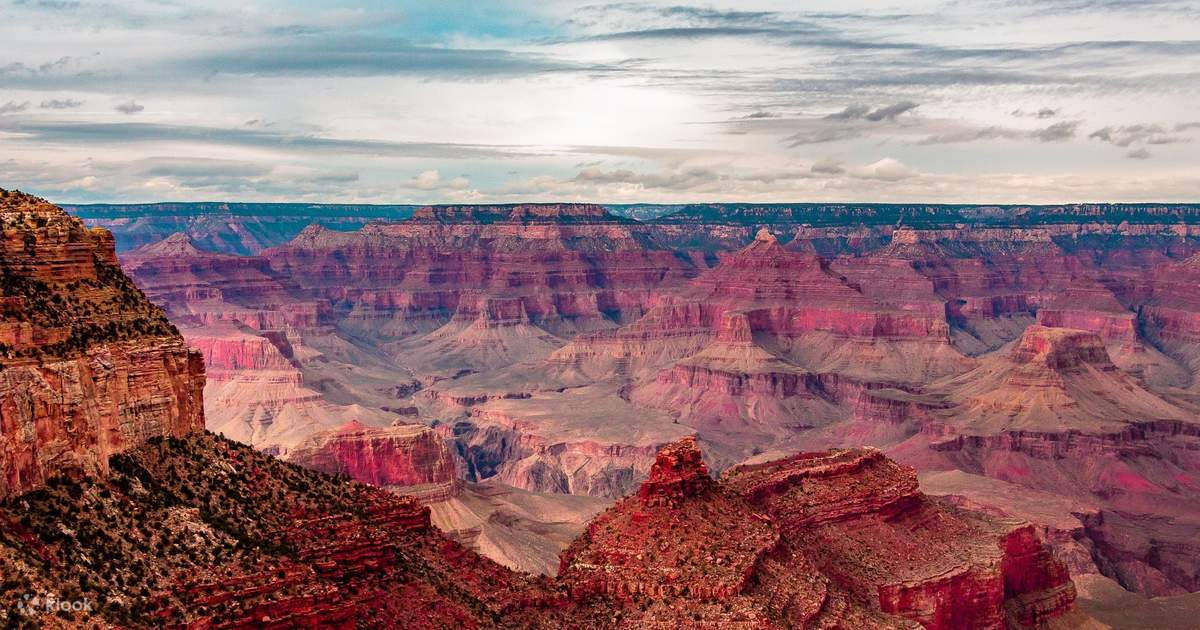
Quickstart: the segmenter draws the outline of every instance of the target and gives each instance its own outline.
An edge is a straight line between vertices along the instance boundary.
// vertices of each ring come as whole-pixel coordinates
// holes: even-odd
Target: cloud
[[[162,198],[266,197],[275,189],[282,200],[309,194],[449,199],[458,184],[484,188],[493,199],[506,198],[505,179],[541,183],[554,198],[757,199],[982,198],[1003,190],[989,201],[1115,197],[1153,189],[1110,177],[1133,152],[1156,142],[1200,138],[1186,107],[1200,82],[1200,42],[1183,15],[1137,13],[1149,23],[1109,14],[1090,15],[1072,43],[1051,37],[1054,25],[1029,16],[1038,5],[1031,0],[957,0],[921,15],[895,15],[868,3],[826,14],[778,2],[750,8],[634,2],[579,8],[574,2],[531,5],[507,1],[503,12],[462,1],[407,6],[403,15],[386,2],[332,9],[325,2],[285,11],[277,1],[211,8],[172,0],[83,0],[77,7],[69,0],[0,0],[11,19],[0,30],[14,44],[0,56],[1,102],[32,100],[31,110],[0,117],[1,162],[17,158],[31,165],[17,174],[56,184],[95,176],[87,195],[142,196],[139,179],[153,179]],[[1076,142],[1113,120],[1073,122],[1070,112],[1143,112],[1148,103],[1159,113],[1162,133],[1096,155],[1098,144]],[[148,164],[114,174],[87,170],[87,159],[136,160],[164,153],[182,158],[218,156],[314,169],[307,173],[251,172],[231,165],[197,164],[194,172],[149,172]],[[1174,177],[1171,193],[1195,198],[1199,143],[1175,145],[1171,158],[1139,164],[1139,176],[1150,182],[1155,167]],[[133,97],[151,112],[125,116],[111,109]],[[88,101],[78,107],[37,107],[67,96]],[[57,34],[52,47],[24,26],[30,23]],[[1046,0],[1056,5],[1118,0]],[[1105,142],[1125,142],[1113,126]]]
[[[858,120],[864,118],[871,110],[870,106],[863,104],[852,104],[845,107],[842,111],[827,115],[825,118],[829,120]]]
[[[952,144],[988,140],[1035,140],[1039,142],[1061,142],[1073,139],[1082,121],[1063,121],[1044,128],[1029,130],[1023,130],[1000,126],[990,126],[978,128],[971,128],[925,137],[916,143],[920,145]]]
[[[1200,129],[1200,120],[1195,122],[1191,122],[1179,123],[1174,126],[1174,132],[1181,132],[1188,131],[1194,129]]]
[[[230,128],[190,125],[175,125],[148,123],[80,123],[49,121],[17,122],[0,126],[0,131],[16,132],[33,140],[60,146],[119,145],[184,142],[223,146],[235,146],[275,150],[297,154],[324,155],[337,154],[381,155],[446,159],[473,159],[508,158],[538,154],[530,147],[511,145],[486,145],[451,143],[395,141],[329,137],[311,133],[290,133],[284,130],[240,127]]]
[[[23,76],[36,76],[50,74],[62,69],[73,63],[74,59],[70,56],[62,56],[55,60],[38,64],[31,66],[23,62],[11,62],[0,66],[0,76],[5,76],[10,78],[17,78]]]
[[[573,180],[578,183],[601,184],[623,184],[634,185],[646,189],[689,190],[723,179],[723,175],[708,167],[694,167],[655,173],[638,173],[628,169],[608,171],[592,168],[579,171]]]
[[[884,158],[878,161],[863,167],[857,168],[851,171],[851,175],[860,179],[879,180],[893,182],[918,177],[918,173],[894,158]]]
[[[875,122],[885,120],[893,120],[898,116],[917,108],[919,104],[909,101],[906,101],[879,108],[868,113],[863,117],[867,120]]]
[[[412,178],[409,183],[409,186],[415,188],[423,190],[432,190],[438,187],[440,180],[440,173],[436,170],[428,170],[420,173]]]
[[[886,120],[894,120],[897,116],[916,109],[920,105],[911,101],[903,101],[891,105],[883,106],[873,109],[865,104],[855,104],[849,105],[839,112],[826,116],[826,120],[865,120],[873,122],[878,122]]]
[[[1169,135],[1165,127],[1159,124],[1137,124],[1125,126],[1107,126],[1090,133],[1089,138],[1099,140],[1123,148],[1138,144],[1163,145],[1191,141],[1186,137]]]
[[[824,175],[837,175],[844,174],[846,170],[839,161],[831,159],[823,159],[816,162],[810,167],[810,171],[815,174]]]
[[[338,35],[294,37],[269,44],[200,55],[167,64],[192,75],[315,76],[347,77],[352,76],[398,76],[409,75],[439,78],[455,78],[489,76],[513,76],[560,72],[614,72],[620,70],[616,66],[560,60],[544,54],[497,49],[441,47],[417,45],[401,39],[364,36]]]
[[[39,108],[44,109],[53,109],[57,110],[78,108],[85,103],[82,101],[71,99],[52,99],[50,100],[45,100],[40,103]]]
[[[856,128],[818,128],[814,129],[798,131],[783,140],[790,147],[796,147],[806,145],[826,143],[857,138],[862,136],[863,132]]]
[[[969,129],[934,135],[926,137],[916,143],[920,145],[953,144],[996,139],[1016,140],[1027,137],[1028,132],[1000,126],[990,126],[974,129]]]
[[[222,177],[255,177],[269,175],[273,170],[272,166],[252,162],[220,159],[174,158],[157,158],[153,163],[137,171],[139,174],[151,177],[172,177],[184,179]]]
[[[454,178],[448,181],[443,181],[438,170],[425,170],[412,177],[406,185],[410,188],[426,191],[443,190],[451,190],[460,191],[470,189],[470,181],[466,177],[460,176]]]
[[[39,8],[60,11],[74,10],[80,7],[80,2],[67,0],[15,0],[13,4],[16,6],[34,6]]]
[[[1049,108],[1042,108],[1032,111],[1027,111],[1020,109],[1015,110],[1010,114],[1016,117],[1027,117],[1039,119],[1045,119],[1052,118],[1058,115],[1060,111],[1059,109]]]
[[[1132,159],[1144,160],[1149,158],[1153,155],[1149,151],[1144,148],[1140,148],[1126,153],[1126,157]]]
[[[1063,121],[1049,126],[1045,128],[1036,130],[1030,133],[1030,137],[1041,142],[1060,142],[1072,139],[1076,136],[1077,130],[1082,121]]]
[[[718,26],[700,26],[682,27],[668,27],[605,33],[582,37],[578,41],[658,40],[689,40],[724,37],[744,37],[789,36],[796,35],[794,31],[787,29],[762,27]]]
[[[115,110],[127,115],[133,115],[145,110],[145,107],[133,101],[128,101],[130,102],[123,103],[116,106]]]
[[[11,113],[17,113],[25,111],[30,107],[30,102],[24,102],[18,103],[14,101],[10,101],[0,106],[0,115]]]

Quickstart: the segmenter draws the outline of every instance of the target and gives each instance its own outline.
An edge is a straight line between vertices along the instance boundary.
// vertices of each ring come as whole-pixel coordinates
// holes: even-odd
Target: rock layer
[[[449,499],[459,491],[460,483],[452,454],[435,431],[425,426],[400,424],[387,427],[369,427],[353,421],[331,431],[314,434],[288,454],[289,461],[332,475],[342,475],[370,485],[396,489],[406,495],[416,496],[426,503]]]
[[[1074,608],[1075,590],[1064,566],[1056,560],[1027,523],[994,519],[939,504],[919,493],[914,470],[893,463],[875,449],[813,453],[735,467],[724,474],[719,485],[709,477],[695,441],[686,440],[664,448],[641,492],[599,516],[563,555],[560,575],[575,596],[602,592],[624,604],[638,624],[684,627],[783,626],[923,627],[928,628],[1082,627],[1091,622]]]
[[[0,220],[3,224],[0,257],[4,293],[0,329],[0,497],[33,489],[56,475],[106,474],[110,456],[141,444],[154,436],[182,436],[204,427],[201,390],[204,385],[204,366],[199,354],[190,350],[161,312],[134,287],[116,265],[112,236],[102,230],[85,228],[81,222],[41,199],[0,189]]]

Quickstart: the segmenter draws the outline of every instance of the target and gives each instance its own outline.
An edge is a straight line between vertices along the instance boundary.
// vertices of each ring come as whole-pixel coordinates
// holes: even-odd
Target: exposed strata
[[[956,406],[952,414],[957,420],[954,426],[963,433],[998,433],[1008,430],[1026,430],[1056,432],[1072,429],[1095,432],[1122,428],[1128,422],[1138,420],[1183,420],[1191,417],[1191,411],[1162,398],[1122,372],[1113,364],[1100,337],[1087,331],[1031,325],[1008,351],[988,356],[976,370],[931,386],[932,391],[943,392]]]
[[[110,204],[64,205],[67,211],[115,233],[118,252],[125,252],[160,241],[174,234],[184,234],[207,251],[229,254],[253,255],[294,238],[303,228],[315,222],[332,229],[347,230],[357,229],[372,221],[401,219],[411,215],[416,206],[394,205],[284,203],[241,203],[204,202],[196,203]]]
[[[691,274],[690,265],[652,242],[642,225],[610,215],[598,206],[521,205],[496,207],[440,207],[421,209],[408,222],[370,224],[352,235],[311,227],[287,245],[266,252],[274,266],[324,297],[352,306],[345,324],[370,328],[385,339],[432,331],[449,321],[458,308],[461,294],[519,298],[531,322],[553,334],[608,327],[637,318],[648,308],[653,288],[681,281]]]
[[[1141,307],[1140,318],[1148,338],[1157,344],[1168,355],[1187,366],[1191,378],[1186,387],[1193,392],[1200,391],[1200,351],[1196,348],[1200,340],[1200,294],[1195,289],[1200,278],[1200,253],[1180,262],[1164,262],[1155,268],[1149,283],[1149,295],[1145,305]]]
[[[915,472],[891,462],[875,449],[806,454],[727,470],[719,485],[708,476],[695,441],[684,441],[665,448],[638,496],[625,499],[591,523],[586,533],[563,554],[561,576],[576,597],[583,593],[606,593],[622,603],[639,624],[689,627],[850,625],[856,627],[994,628],[1086,625],[1090,622],[1074,608],[1075,591],[1067,573],[1025,523],[992,519],[940,505],[918,493]]]
[[[330,324],[329,304],[325,302],[305,300],[300,289],[284,276],[275,272],[266,258],[212,253],[202,250],[185,234],[173,234],[165,240],[140,247],[121,256],[122,266],[149,298],[166,309],[173,321],[186,326],[242,325],[258,330],[277,330],[290,327],[311,328]]]
[[[557,493],[540,493],[512,487],[492,478],[479,483],[465,482],[457,493],[446,499],[427,503],[433,525],[462,545],[513,570],[553,577],[558,573],[559,555],[581,533],[592,518],[612,504],[612,499]]]
[[[578,547],[608,563],[568,563],[564,587],[513,575],[435,534],[418,503],[303,471],[213,436],[196,434],[183,439],[152,439],[111,459],[111,477],[52,483],[35,494],[12,497],[3,509],[15,511],[0,535],[6,567],[6,592],[61,592],[65,585],[119,600],[97,613],[105,621],[137,626],[170,623],[314,625],[369,624],[378,611],[409,627],[506,623],[521,627],[608,626],[648,620],[677,625],[705,621],[830,621],[852,626],[923,624],[932,627],[1082,623],[1072,608],[1069,581],[1030,527],[971,514],[932,502],[918,493],[911,473],[869,450],[804,455],[735,468],[721,485],[708,478],[694,441],[672,446],[655,461],[646,490],[609,513],[620,514],[628,503],[647,516],[630,516],[630,522],[661,524],[668,537],[665,555],[679,574],[646,570],[646,557],[629,553],[649,530],[630,527],[609,547],[592,545],[612,533],[595,524]],[[630,390],[620,383],[614,389],[566,390],[492,401],[491,418],[471,410],[467,416],[529,435],[538,461],[571,470],[580,454],[590,455],[583,487],[596,487],[598,464],[631,443],[650,444],[673,432],[690,432],[665,418],[628,427],[607,427],[597,435],[609,445],[594,453],[583,434],[596,435],[596,423],[578,423],[582,404],[600,417],[604,400],[624,400]],[[1109,371],[1095,351],[1071,353],[1030,342],[1025,363],[1058,371]],[[287,371],[265,345],[214,346],[230,370]],[[735,318],[705,340],[741,349],[758,344],[752,318]],[[304,367],[313,356],[296,337],[248,327],[266,339],[288,365]],[[74,347],[44,335],[26,349],[70,357]],[[56,313],[38,308],[19,321],[52,329]],[[499,305],[485,320],[499,327],[514,319]],[[830,273],[835,280],[888,309],[888,303]],[[545,412],[555,405],[572,410],[555,424]],[[710,528],[727,536],[705,536],[705,548],[689,537]],[[622,573],[596,567],[627,567],[636,580],[613,580]],[[150,577],[138,583],[116,573],[126,570]],[[1180,567],[1160,567],[1174,581]],[[776,244],[762,238],[771,257]]]
[[[697,431],[709,448],[709,464],[719,470],[753,453],[874,444],[927,471],[957,470],[1079,502],[1099,502],[1080,539],[1099,550],[1090,570],[1102,570],[1130,588],[1169,593],[1193,583],[1187,570],[1154,568],[1162,555],[1190,558],[1185,535],[1196,519],[1171,506],[1192,505],[1195,465],[1186,420],[1158,420],[1166,406],[1194,415],[1200,354],[1196,349],[1194,256],[1200,245],[1194,207],[1118,205],[1034,207],[720,204],[682,208],[674,215],[635,224],[590,206],[546,205],[429,208],[416,219],[345,233],[315,229],[265,259],[287,298],[251,299],[257,287],[246,271],[219,270],[252,290],[222,287],[224,305],[193,299],[189,312],[233,313],[246,334],[284,333],[279,348],[304,387],[260,386],[266,370],[237,369],[247,380],[209,399],[232,411],[253,406],[245,426],[281,426],[291,417],[306,431],[326,430],[379,409],[418,422],[438,417],[464,458],[469,479],[501,478],[529,490],[615,494],[634,490],[653,458],[623,437],[598,450],[584,435],[605,424],[600,409],[638,425],[680,422],[675,437]],[[1010,346],[1039,321],[1043,328],[1072,327],[1096,334],[1113,367],[1013,367]],[[321,304],[315,330],[292,327],[272,302]],[[273,412],[271,398],[301,401],[309,413]],[[968,388],[973,378],[993,379],[1000,393]],[[527,277],[505,273],[505,263],[534,271]],[[659,276],[644,273],[654,266],[684,270]],[[564,390],[583,386],[590,395],[575,399]],[[1089,474],[1095,483],[1071,475],[1072,465]],[[619,258],[636,273],[614,273]],[[1164,522],[1152,537],[1136,532]]]
[[[453,497],[461,486],[452,454],[435,431],[423,425],[399,424],[387,427],[367,427],[354,420],[340,427],[312,435],[288,453],[287,460],[332,475],[341,475],[371,485],[400,490],[404,495],[414,496],[428,504]]]
[[[1081,329],[1097,334],[1105,344],[1112,362],[1124,371],[1151,385],[1171,387],[1187,386],[1192,378],[1185,367],[1142,339],[1138,332],[1138,315],[1122,304],[1112,290],[1095,281],[1084,281],[1070,287],[1037,311],[1037,323],[1042,326]]]
[[[657,367],[693,354],[709,343],[724,324],[727,312],[742,312],[751,335],[765,336],[781,357],[811,371],[839,371],[869,379],[916,380],[963,371],[970,363],[949,344],[949,330],[944,313],[928,309],[903,309],[883,300],[876,300],[834,273],[820,257],[787,251],[772,234],[762,229],[754,242],[695,279],[677,296],[665,301],[633,325],[618,330],[579,337],[551,357],[553,361],[588,374],[627,373],[638,376],[639,370]]]
[[[201,391],[204,385],[204,368],[200,355],[190,350],[159,308],[150,303],[119,270],[110,233],[91,228],[43,200],[17,192],[0,190],[0,220],[3,232],[0,249],[3,294],[0,325],[0,497],[36,488],[55,475],[102,475],[107,473],[109,456],[137,446],[154,436],[182,436],[204,426]]]
[[[978,370],[929,387],[942,408],[931,412],[919,434],[890,449],[897,457],[928,470],[956,469],[1095,506],[1078,539],[1090,549],[1091,567],[1079,563],[1078,568],[1114,577],[1128,588],[1155,594],[1175,594],[1198,586],[1194,560],[1200,552],[1189,536],[1200,516],[1186,497],[1200,480],[1200,467],[1192,456],[1200,437],[1195,408],[1188,401],[1156,393],[1120,370],[1110,361],[1100,336],[1085,331],[1032,326],[1006,353],[986,356]],[[1021,513],[1020,503],[992,493],[991,497],[973,497],[977,504],[992,505],[1004,513]],[[1078,557],[1078,549],[1063,540],[1062,553]]]
[[[554,576],[558,567],[558,553],[581,532],[588,520],[612,502],[605,499],[554,493],[537,493],[508,486],[493,478],[484,483],[465,483],[458,474],[455,458],[440,433],[422,425],[399,424],[388,427],[368,427],[353,421],[336,429],[315,434],[287,454],[288,461],[328,474],[345,477],[414,498],[430,509],[433,525],[464,546],[517,571]]]
[[[1027,526],[939,506],[916,494],[911,472],[870,451],[811,454],[739,469],[722,485],[708,478],[694,441],[671,445],[662,453],[647,489],[597,517],[563,555],[558,580],[514,573],[448,540],[430,526],[430,512],[413,499],[291,465],[205,432],[183,438],[155,439],[114,459],[111,477],[54,484],[1,505],[0,558],[6,574],[0,601],[11,602],[29,592],[88,598],[94,608],[61,616],[64,626],[116,624],[131,628],[191,625],[210,627],[440,627],[585,628],[668,625],[675,627],[831,625],[862,627],[1088,627],[1090,621],[1074,608],[1074,586]],[[792,504],[811,491],[832,502]],[[866,554],[845,552],[856,536]],[[870,496],[887,487],[901,489],[882,498]]]

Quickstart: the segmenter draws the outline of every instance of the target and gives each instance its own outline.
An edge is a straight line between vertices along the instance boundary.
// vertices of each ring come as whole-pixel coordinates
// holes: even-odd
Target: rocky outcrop
[[[84,228],[83,223],[44,201],[23,194],[0,190],[0,219],[3,231],[0,254],[4,299],[0,320],[0,497],[38,488],[54,475],[100,475],[108,473],[109,457],[159,436],[182,436],[204,428],[201,390],[204,385],[204,365],[199,353],[190,350],[159,309],[134,288],[117,266],[111,235],[101,230]]]
[[[368,427],[352,421],[336,429],[312,435],[288,454],[288,461],[332,475],[346,476],[357,481],[394,490],[403,494],[414,496],[427,503],[446,500],[456,495],[461,486],[453,456],[441,437],[433,430],[422,425],[399,424],[388,427]]]
[[[211,378],[220,378],[220,374],[253,371],[277,371],[294,372],[297,367],[293,362],[291,349],[285,338],[278,336],[272,339],[262,335],[251,334],[234,328],[213,328],[204,329],[183,329],[189,344],[201,351],[205,359]]]
[[[511,486],[537,492],[566,493],[615,498],[630,494],[649,471],[660,446],[694,433],[693,429],[673,422],[664,414],[637,409],[603,388],[577,388],[560,392],[541,392],[528,397],[490,400],[471,410],[471,414],[452,427],[452,436],[467,465],[468,479],[479,480],[495,477]],[[626,424],[614,423],[611,418],[632,417],[638,420]]]
[[[713,482],[694,437],[688,437],[683,440],[666,446],[658,452],[648,477],[640,486],[638,495],[643,504],[648,506],[676,504],[709,489]]]
[[[1122,428],[1128,422],[1152,419],[1185,419],[1191,414],[1186,409],[1150,390],[1117,368],[1110,359],[1099,335],[1081,330],[1030,326],[1010,351],[990,355],[975,369],[960,376],[934,383],[930,389],[955,405],[946,415],[962,432],[992,434],[1011,429],[1056,431],[1079,430],[1093,433]]]
[[[719,484],[710,478],[694,440],[687,440],[665,447],[637,497],[629,497],[598,517],[563,555],[560,576],[575,597],[602,592],[623,605],[639,624],[685,627],[719,627],[735,624],[879,627],[904,627],[915,622],[924,628],[1086,626],[1089,620],[1074,608],[1075,591],[1068,574],[1026,523],[987,517],[933,502],[919,492],[914,471],[891,462],[876,450],[811,453],[730,469]]]
[[[429,510],[414,499],[294,466],[202,431],[181,439],[155,439],[114,458],[111,476],[57,484],[0,506],[0,555],[5,561],[5,582],[0,586],[1,618],[18,622],[16,602],[31,593],[90,601],[90,608],[46,617],[66,627],[215,627],[238,628],[394,627],[429,628],[493,626],[518,627],[596,627],[586,614],[571,614],[571,603],[555,592],[549,580],[516,574],[463,548],[431,528]]]
[[[1073,286],[1057,296],[1037,312],[1037,321],[1040,326],[1079,329],[1095,333],[1107,344],[1133,343],[1137,341],[1135,314],[1121,305],[1114,294],[1108,289],[1097,283]]]

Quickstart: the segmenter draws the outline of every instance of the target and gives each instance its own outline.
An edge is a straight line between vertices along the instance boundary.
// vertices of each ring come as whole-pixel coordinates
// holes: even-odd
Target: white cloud
[[[853,176],[864,179],[872,179],[893,182],[920,176],[917,172],[895,159],[888,157],[852,171]]]
[[[434,190],[438,188],[440,184],[440,173],[436,170],[426,170],[414,176],[409,183],[410,187],[422,190]]]

